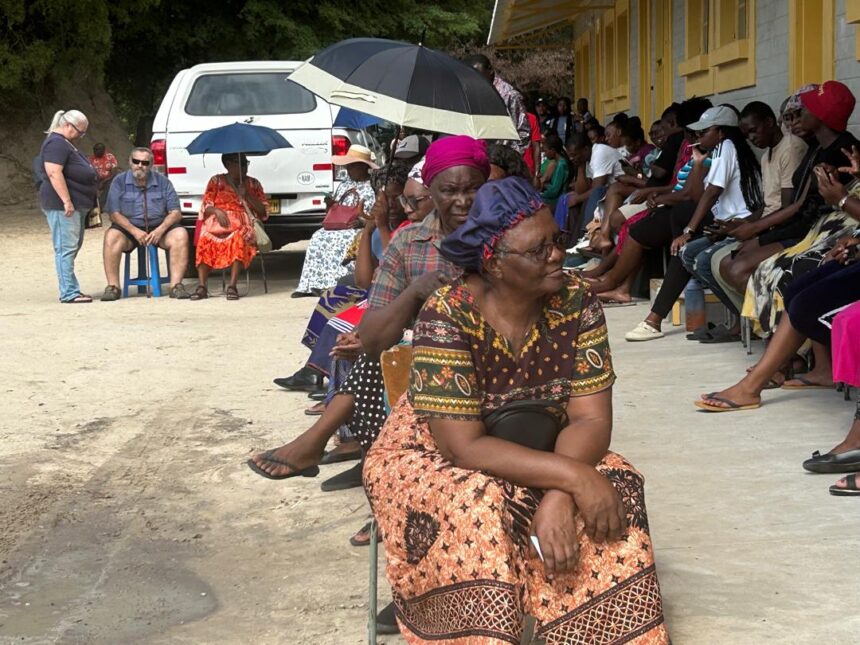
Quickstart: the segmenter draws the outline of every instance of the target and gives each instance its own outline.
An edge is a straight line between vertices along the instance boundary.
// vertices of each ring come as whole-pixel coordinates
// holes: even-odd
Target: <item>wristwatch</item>
[[[847,201],[851,196],[852,195],[848,194],[841,198],[837,204],[837,208],[840,210],[844,210],[844,207]]]
[[[695,234],[695,230],[688,226],[683,229],[683,234],[687,235],[691,237]]]

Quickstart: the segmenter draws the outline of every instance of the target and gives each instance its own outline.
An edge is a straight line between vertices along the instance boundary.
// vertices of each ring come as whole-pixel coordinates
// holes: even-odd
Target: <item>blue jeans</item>
[[[43,210],[51,232],[55,258],[55,265],[59,283],[60,301],[65,302],[72,300],[81,294],[80,287],[74,271],[74,265],[76,257],[82,245],[85,227],[84,220],[86,212],[76,210],[70,217],[66,217],[63,210]]]
[[[739,315],[736,305],[725,293],[712,273],[711,258],[717,251],[727,245],[736,243],[734,239],[730,237],[715,243],[711,242],[707,237],[702,237],[691,240],[683,247],[679,254],[681,261],[685,268],[705,286],[710,289],[729,310],[735,314]]]

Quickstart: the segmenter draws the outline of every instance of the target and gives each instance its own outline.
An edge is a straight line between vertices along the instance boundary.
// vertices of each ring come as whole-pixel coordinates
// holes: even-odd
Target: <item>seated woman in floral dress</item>
[[[221,156],[226,173],[213,176],[209,181],[203,196],[199,218],[203,222],[196,244],[196,264],[198,272],[199,283],[190,299],[197,300],[208,298],[207,283],[211,269],[231,268],[225,296],[229,300],[239,300],[237,282],[241,266],[247,269],[257,252],[253,218],[265,221],[268,217],[266,196],[259,181],[247,175],[249,161],[245,155],[235,154],[226,154]]]
[[[291,298],[319,296],[322,290],[331,288],[355,269],[351,263],[344,264],[345,255],[359,233],[361,224],[356,227],[338,230],[327,230],[322,228],[314,233],[309,242],[298,286]],[[376,199],[370,176],[371,170],[378,170],[379,166],[373,160],[373,153],[366,147],[359,145],[352,145],[345,155],[337,155],[330,158],[335,166],[345,166],[349,178],[340,183],[331,198],[325,201],[328,209],[335,203],[350,207],[362,206],[362,216],[369,217]]]
[[[548,643],[598,642],[611,642],[668,643],[645,508],[642,476],[622,457],[608,450],[611,435],[613,370],[601,305],[583,280],[563,274],[564,250],[553,216],[527,181],[513,177],[486,184],[479,190],[466,223],[442,242],[441,252],[466,271],[463,277],[437,291],[425,304],[414,327],[413,383],[392,413],[366,458],[364,483],[383,537],[399,623],[406,642],[521,643],[524,614],[537,618],[537,637]],[[483,418],[509,402],[524,399],[554,401],[565,407],[569,419],[550,453],[488,435]],[[529,546],[536,537],[542,556]]]

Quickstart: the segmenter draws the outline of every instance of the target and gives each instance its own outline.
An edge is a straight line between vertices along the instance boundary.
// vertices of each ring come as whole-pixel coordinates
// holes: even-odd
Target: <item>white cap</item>
[[[736,112],[728,106],[717,106],[708,109],[703,113],[697,122],[689,124],[686,128],[691,130],[698,131],[705,130],[711,127],[717,126],[738,127],[738,117]]]

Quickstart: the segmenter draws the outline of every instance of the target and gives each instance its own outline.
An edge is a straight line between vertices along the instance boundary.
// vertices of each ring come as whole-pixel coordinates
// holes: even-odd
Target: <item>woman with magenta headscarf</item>
[[[413,330],[412,385],[396,406],[366,458],[363,480],[383,537],[400,629],[407,642],[533,642],[523,635],[524,615],[537,618],[535,638],[548,643],[599,642],[668,644],[644,501],[643,478],[624,458],[610,451],[613,372],[604,318],[599,301],[581,279],[563,274],[564,249],[553,215],[527,180],[512,177],[485,184],[478,192],[466,221],[442,241],[441,253],[465,272],[425,302]]]
[[[438,243],[465,221],[476,192],[489,176],[490,167],[484,144],[465,135],[439,139],[428,148],[422,173],[423,181],[428,187],[436,208],[420,222],[404,228],[391,239],[369,291],[368,308],[357,330],[362,350],[345,383],[313,426],[292,441],[278,448],[261,453],[249,460],[250,468],[267,478],[282,479],[298,475],[315,476],[327,441],[342,424],[347,424],[366,451],[381,429],[385,415],[379,353],[401,341],[404,330],[410,327],[424,301],[435,290],[460,273],[459,268],[438,253]]]

